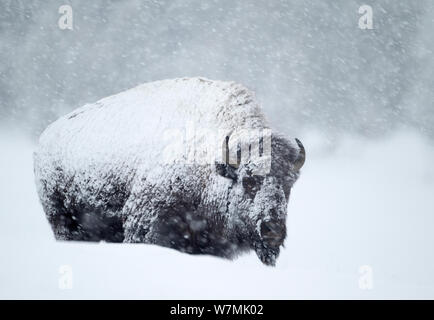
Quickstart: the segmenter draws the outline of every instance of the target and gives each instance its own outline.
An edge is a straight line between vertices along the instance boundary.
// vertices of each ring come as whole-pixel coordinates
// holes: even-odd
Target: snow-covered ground
[[[434,298],[434,148],[430,142],[412,132],[403,132],[375,141],[347,138],[334,148],[326,147],[319,134],[308,134],[302,137],[308,156],[302,175],[292,193],[288,213],[288,239],[275,268],[263,266],[253,252],[232,262],[208,256],[192,256],[168,249],[148,245],[75,243],[55,242],[37,197],[33,180],[32,153],[34,145],[18,135],[2,132],[0,136],[0,250],[0,298],[140,298],[231,299],[328,298]],[[359,288],[359,278],[365,279],[369,274],[360,275],[359,266],[368,265],[372,271],[372,289]],[[65,278],[58,270],[65,265],[71,270],[71,289],[62,289],[58,282]]]

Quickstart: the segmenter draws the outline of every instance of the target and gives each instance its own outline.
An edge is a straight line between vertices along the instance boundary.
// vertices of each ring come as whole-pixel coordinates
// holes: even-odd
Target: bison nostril
[[[271,247],[278,247],[282,244],[284,240],[286,235],[286,231],[284,225],[282,228],[281,224],[270,222],[263,222],[260,227],[261,237],[264,242]]]
[[[261,235],[263,235],[267,234],[271,232],[271,228],[269,224],[267,222],[263,222],[261,225],[260,231],[261,229]]]

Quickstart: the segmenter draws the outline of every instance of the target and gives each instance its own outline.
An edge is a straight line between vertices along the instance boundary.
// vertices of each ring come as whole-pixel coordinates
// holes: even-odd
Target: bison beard
[[[254,250],[265,265],[274,265],[286,235],[286,211],[291,189],[298,177],[305,158],[305,149],[297,138],[294,143],[282,136],[273,133],[270,137],[271,156],[270,167],[266,174],[255,175],[255,158],[241,158],[239,153],[240,143],[252,143],[241,137],[237,144],[230,145],[234,130],[240,128],[249,131],[268,128],[253,94],[241,85],[198,78],[188,79],[184,78],[146,84],[81,108],[55,122],[42,133],[39,146],[34,156],[36,181],[41,202],[57,240],[96,241],[155,244],[192,254],[208,254],[231,259],[248,250]],[[217,129],[224,128],[229,133],[223,140],[223,158],[212,164],[184,163],[180,154],[174,163],[161,163],[156,161],[161,153],[164,120],[172,127],[176,126],[174,114],[183,121],[191,119]],[[146,132],[132,133],[128,127],[143,128],[143,119],[148,119]],[[230,164],[229,151],[237,153],[237,164]],[[107,123],[112,118],[112,127]],[[192,113],[191,109],[202,111]]]

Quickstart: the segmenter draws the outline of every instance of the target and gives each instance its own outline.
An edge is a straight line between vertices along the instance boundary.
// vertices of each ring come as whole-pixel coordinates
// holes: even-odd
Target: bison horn
[[[297,158],[294,163],[294,167],[296,171],[300,170],[303,165],[304,165],[305,161],[306,154],[305,149],[303,145],[300,140],[296,138],[297,139],[295,139],[300,150],[299,151]]]
[[[216,167],[216,172],[220,175],[224,177],[229,178],[235,181],[237,181],[237,173],[236,171],[239,165],[239,162],[240,156],[237,151],[237,164],[235,165],[229,163],[229,146],[228,144],[229,140],[229,136],[226,136],[226,137],[223,143],[223,147],[222,149],[223,153],[222,158],[223,156],[223,163],[216,161],[215,165]]]
[[[236,164],[230,163],[229,152],[229,136],[226,136],[223,146],[223,155],[225,163],[225,164],[230,166],[236,169],[239,167],[241,160],[240,162],[241,155],[241,151],[238,147],[237,154],[237,162]]]

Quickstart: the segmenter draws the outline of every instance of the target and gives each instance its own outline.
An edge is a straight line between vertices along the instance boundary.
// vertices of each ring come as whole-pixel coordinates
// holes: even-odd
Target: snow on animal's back
[[[186,127],[190,125],[211,130],[231,130],[237,128],[255,128],[267,126],[262,113],[253,93],[243,86],[233,82],[214,81],[202,78],[180,78],[146,83],[125,91],[79,108],[56,121],[47,128],[40,137],[39,148],[35,155],[40,162],[44,157],[51,162],[61,163],[63,167],[74,170],[80,170],[101,165],[117,166],[125,163],[140,162],[140,165],[155,163],[156,159],[163,156],[163,150],[170,141],[169,134],[175,130],[185,132]]]

